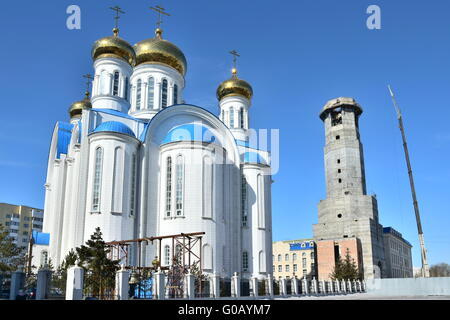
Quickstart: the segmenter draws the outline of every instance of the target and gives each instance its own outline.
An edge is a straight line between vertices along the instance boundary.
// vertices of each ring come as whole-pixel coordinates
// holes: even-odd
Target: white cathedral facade
[[[184,103],[183,96],[187,63],[184,55],[178,47],[162,38],[162,30],[157,28],[154,37],[140,42],[133,46],[118,36],[119,30],[114,28],[114,35],[96,41],[92,50],[95,74],[92,86],[92,97],[87,92],[84,100],[74,103],[69,110],[70,121],[56,123],[51,142],[46,183],[44,231],[50,234],[49,256],[57,267],[69,251],[83,244],[99,226],[106,242],[193,232],[205,232],[202,241],[202,268],[204,272],[229,277],[236,271],[246,278],[254,277],[263,278],[272,273],[272,238],[270,152],[251,147],[249,114],[253,92],[250,84],[238,78],[235,67],[230,78],[218,86],[219,112],[217,116],[202,108]],[[142,253],[142,264],[148,266],[158,253],[156,246],[147,246]],[[170,243],[162,241],[164,255],[159,258],[162,266],[170,265]],[[136,265],[136,252],[131,252],[128,263]]]

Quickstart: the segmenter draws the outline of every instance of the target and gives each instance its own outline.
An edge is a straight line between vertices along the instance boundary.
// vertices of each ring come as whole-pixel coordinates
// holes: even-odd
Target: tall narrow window
[[[222,113],[222,122],[225,122],[225,113],[223,109],[221,115]]]
[[[94,176],[93,186],[92,203],[92,211],[97,212],[100,210],[100,194],[101,190],[102,166],[103,151],[101,147],[98,147],[95,152]]]
[[[257,177],[257,198],[258,218],[258,227],[261,228],[265,228],[265,213],[264,198],[265,200],[264,193],[264,184],[263,180],[264,178],[260,173]]]
[[[242,226],[246,227],[247,225],[248,215],[247,196],[247,181],[244,174],[243,173],[241,169],[241,206]]]
[[[117,70],[115,73],[114,71],[113,86],[113,94],[114,96],[118,96],[119,90],[119,73]]]
[[[173,90],[173,104],[175,104],[173,105],[178,104],[178,88],[177,84],[175,84]]]
[[[124,97],[128,102],[129,98],[129,79],[127,76],[125,79],[125,86]]]
[[[212,218],[213,207],[213,196],[214,192],[213,187],[214,186],[213,181],[213,167],[211,159],[208,155],[203,158],[203,216],[205,218]]]
[[[244,111],[242,107],[240,110],[240,117],[239,115],[240,121],[240,128],[244,129]]]
[[[170,264],[170,249],[169,245],[166,245],[164,248],[164,264],[167,266],[171,265]]]
[[[150,77],[148,80],[148,90],[147,107],[149,109],[153,109],[154,105],[154,84],[155,82],[153,77]]]
[[[248,252],[244,251],[242,257],[242,263],[243,271],[248,271],[249,265],[248,256]]]
[[[134,217],[135,207],[136,187],[136,174],[137,176],[136,167],[137,167],[136,160],[136,155],[134,154],[133,153],[132,158],[131,171],[132,169],[131,176],[131,189],[130,194],[130,215]]]
[[[136,96],[136,110],[140,110],[141,106],[141,91],[142,81],[140,79],[137,81]]]
[[[117,213],[122,213],[123,209],[122,207],[123,191],[123,176],[124,178],[123,169],[124,168],[123,161],[124,161],[123,150],[121,147],[116,147],[114,153],[114,162],[113,179],[113,183],[112,202],[111,211]]]
[[[181,155],[177,157],[176,164],[176,215],[180,217],[183,213],[183,195],[184,173],[184,167],[183,158]]]
[[[230,109],[229,117],[230,115],[230,128],[234,128],[234,110],[232,106]]]
[[[163,79],[162,83],[161,94],[161,107],[163,108],[167,107],[168,88],[168,83],[166,79]]]
[[[170,217],[171,216],[172,186],[172,158],[168,156],[166,163],[166,217]]]

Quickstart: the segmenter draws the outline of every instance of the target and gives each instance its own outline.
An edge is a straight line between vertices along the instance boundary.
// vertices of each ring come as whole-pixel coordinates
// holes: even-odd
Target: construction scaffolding
[[[166,289],[167,294],[172,298],[178,298],[183,297],[184,291],[184,275],[190,272],[195,274],[197,277],[201,277],[202,255],[202,238],[205,232],[198,232],[196,233],[182,233],[173,235],[149,237],[129,240],[115,241],[105,243],[110,249],[109,258],[117,260],[127,269],[132,271],[132,280],[138,284],[138,296],[141,297],[141,281],[145,278],[151,277],[153,273],[158,271],[165,272],[168,277]],[[151,262],[151,266],[142,260],[142,249],[149,245],[153,245],[156,241],[158,256]],[[169,265],[161,266],[162,248],[162,241],[167,239],[171,244],[170,252],[171,256]],[[130,248],[133,244],[137,244],[137,258],[136,265],[130,262]]]

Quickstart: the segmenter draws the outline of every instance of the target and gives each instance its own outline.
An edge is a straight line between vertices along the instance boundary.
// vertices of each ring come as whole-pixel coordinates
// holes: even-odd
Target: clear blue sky
[[[215,90],[218,84],[229,76],[231,60],[227,52],[234,48],[242,54],[239,63],[240,76],[251,83],[255,93],[251,110],[251,124],[256,128],[280,128],[281,167],[273,186],[273,240],[312,237],[312,224],[317,222],[317,204],[325,195],[323,160],[324,131],[318,115],[326,100],[341,96],[355,97],[364,110],[360,123],[362,141],[364,145],[368,192],[377,194],[381,223],[398,229],[413,245],[414,266],[420,265],[416,226],[401,141],[393,108],[386,87],[389,82],[395,90],[404,116],[430,263],[450,262],[450,186],[449,148],[450,144],[450,36],[450,1],[321,0],[255,1],[166,0],[154,3],[141,0],[126,1],[48,0],[44,1],[5,1],[0,12],[1,41],[0,60],[1,113],[0,119],[0,201],[43,208],[44,202],[44,186],[50,138],[55,122],[68,119],[67,110],[71,103],[83,97],[84,81],[80,75],[93,71],[90,56],[91,44],[98,38],[111,34],[113,19],[108,7],[118,4],[127,12],[121,20],[121,35],[132,44],[153,36],[155,17],[147,8],[159,3],[173,15],[164,22],[164,37],[178,45],[184,52],[188,61],[187,85],[184,94],[187,102],[201,106],[217,113]],[[66,7],[76,3],[82,8],[82,29],[77,31],[66,30]],[[380,5],[382,12],[382,30],[371,31],[366,28],[366,8],[372,4]]]

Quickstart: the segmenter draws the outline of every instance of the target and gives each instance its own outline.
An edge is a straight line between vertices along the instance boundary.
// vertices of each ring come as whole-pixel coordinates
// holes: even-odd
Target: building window
[[[129,80],[127,76],[125,79],[125,90],[124,97],[128,102],[129,98]]]
[[[136,100],[136,110],[140,110],[141,106],[141,92],[142,82],[140,79],[137,81],[137,85]]]
[[[302,267],[305,268],[306,268],[307,262],[306,263],[307,259],[305,258],[303,258],[302,261]]]
[[[294,264],[293,267],[293,272],[297,272],[298,271],[298,267],[297,264]]]
[[[148,80],[148,89],[147,96],[148,94],[147,101],[147,108],[149,109],[153,109],[154,107],[154,84],[155,82],[153,77],[150,77]]]
[[[173,90],[173,104],[178,104],[178,88],[177,84],[175,84]]]
[[[341,169],[338,169],[338,173],[341,173]]]
[[[240,110],[240,128],[244,129],[244,111],[242,107]]]
[[[303,269],[303,276],[306,277],[307,275],[307,269]]]
[[[339,159],[337,159],[337,163],[340,164],[341,162],[341,160]]]
[[[137,175],[136,171],[137,167],[136,162],[136,156],[134,153],[132,156],[131,180],[130,203],[130,215],[133,216],[134,214],[135,209],[136,185],[136,175]]]
[[[162,84],[161,104],[162,109],[163,108],[167,107],[168,88],[168,83],[166,79],[163,79]]]
[[[290,272],[290,266],[289,265],[285,265],[285,272]]]
[[[230,116],[230,128],[234,128],[234,110],[232,106],[230,109],[229,118]]]
[[[315,259],[314,252],[311,252],[311,260],[314,260]]]
[[[96,211],[95,212],[99,211],[100,207],[100,197],[101,189],[102,169],[103,151],[101,147],[98,147],[95,152],[94,176],[93,186],[92,203],[92,211]]]
[[[243,253],[242,260],[243,271],[247,271],[249,266],[248,265],[248,252],[244,251]]]
[[[336,140],[339,140],[340,138],[340,136],[338,134],[336,137]]]
[[[289,261],[289,254],[285,254],[285,261]]]
[[[297,254],[295,253],[293,253],[292,257],[294,262],[295,261],[297,260]]]
[[[342,183],[342,179],[338,179],[338,182],[341,183]]]
[[[164,262],[166,266],[169,266],[170,264],[170,249],[169,245],[166,245],[164,248],[164,260],[165,258]]]
[[[115,73],[114,71],[113,86],[113,96],[118,96],[119,88],[119,73],[117,70]]]
[[[171,213],[171,209],[172,183],[172,158],[168,156],[166,163],[166,216],[170,218]]]
[[[248,207],[247,206],[247,182],[245,176],[241,170],[241,200],[242,220],[242,226],[247,226]]]
[[[282,272],[282,265],[278,265],[278,272]]]
[[[184,167],[183,158],[180,154],[177,158],[176,165],[176,214],[177,216],[181,216],[183,212],[183,195],[184,173]]]
[[[281,261],[282,257],[281,259],[281,254],[279,254],[278,257],[278,261],[281,262],[282,260]]]

